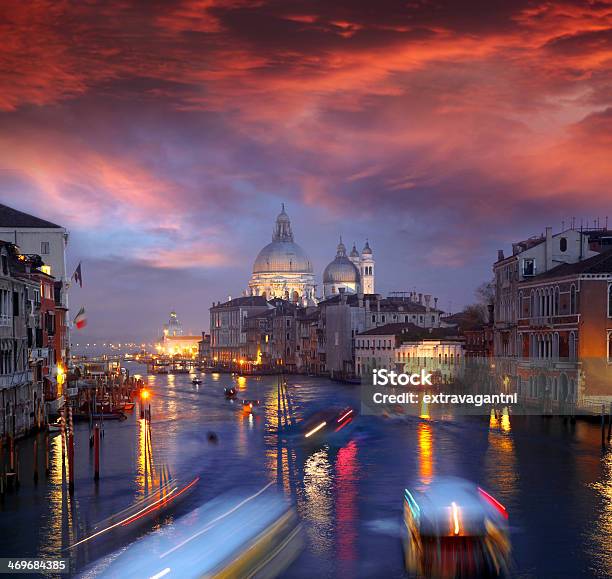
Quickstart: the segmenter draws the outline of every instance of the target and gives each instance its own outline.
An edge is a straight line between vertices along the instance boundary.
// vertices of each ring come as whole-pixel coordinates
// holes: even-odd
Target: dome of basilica
[[[299,245],[292,241],[274,240],[260,251],[253,265],[253,273],[275,273],[279,272],[313,273],[313,267],[308,257],[304,251]]]
[[[357,268],[346,255],[346,249],[341,241],[337,249],[337,254],[335,258],[325,269],[323,273],[323,284],[344,283],[352,283],[357,284],[360,280],[360,275]]]
[[[281,212],[277,217],[271,243],[265,246],[259,253],[253,265],[253,274],[280,274],[289,272],[294,273],[313,274],[313,268],[309,258],[301,247],[295,243],[289,218],[283,204]]]

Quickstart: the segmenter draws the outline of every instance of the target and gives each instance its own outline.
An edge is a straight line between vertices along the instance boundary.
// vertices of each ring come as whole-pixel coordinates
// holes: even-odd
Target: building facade
[[[496,356],[519,356],[522,349],[517,331],[518,311],[518,285],[523,282],[565,263],[576,263],[598,254],[589,248],[589,236],[579,231],[572,229],[553,235],[551,227],[547,227],[544,235],[513,244],[512,256],[505,257],[502,249],[498,253],[498,259],[493,266],[495,294],[494,300],[494,352]]]
[[[454,374],[450,371],[461,362],[465,354],[463,340],[452,334],[452,329],[447,328],[429,329],[420,328],[410,323],[392,323],[357,334],[355,342],[356,375],[365,378],[371,375],[373,370],[385,368],[407,373],[418,372],[423,368],[434,374],[438,373],[443,381],[447,381]]]
[[[210,350],[213,364],[226,365],[236,364],[240,360],[246,360],[248,353],[247,330],[247,320],[250,315],[261,313],[269,309],[268,301],[264,295],[246,296],[229,300],[223,303],[219,302],[213,304],[210,310]]]
[[[39,362],[31,360],[31,351],[39,346],[38,341],[41,337],[40,326],[40,285],[32,275],[38,265],[30,258],[19,253],[18,249],[11,243],[1,242],[0,247],[0,436],[21,437],[44,423],[45,415],[42,375]],[[37,367],[37,377],[31,367]]]

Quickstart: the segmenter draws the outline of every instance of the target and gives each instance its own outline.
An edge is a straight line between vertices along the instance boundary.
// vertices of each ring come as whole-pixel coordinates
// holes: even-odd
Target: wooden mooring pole
[[[96,423],[94,430],[94,481],[99,482],[100,476],[100,426]]]
[[[33,447],[33,452],[34,456],[33,458],[34,462],[33,467],[33,476],[34,484],[36,485],[37,484],[39,479],[38,468],[38,441],[37,434],[35,440],[34,438]]]

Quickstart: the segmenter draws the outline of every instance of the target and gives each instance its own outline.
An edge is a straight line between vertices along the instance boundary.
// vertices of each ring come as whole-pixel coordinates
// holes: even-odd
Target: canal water
[[[198,475],[202,478],[194,491],[179,505],[172,516],[179,516],[222,492],[244,487],[257,488],[274,480],[295,503],[305,526],[306,549],[284,576],[297,578],[328,577],[403,577],[400,532],[403,488],[425,484],[437,476],[452,475],[471,479],[497,497],[510,513],[515,577],[525,578],[612,577],[612,452],[601,452],[598,426],[525,415],[490,423],[489,417],[461,417],[388,419],[370,416],[358,416],[351,433],[341,445],[310,450],[277,444],[277,393],[275,377],[239,377],[226,374],[202,373],[202,385],[193,386],[189,375],[148,376],[152,417],[150,450],[138,408],[125,422],[105,423],[101,449],[101,480],[97,486],[93,481],[93,459],[87,424],[76,424],[76,472],[74,497],[69,496],[62,478],[60,436],[49,439],[49,475],[45,476],[45,437],[40,435],[37,446],[40,478],[36,486],[33,481],[34,439],[19,443],[21,485],[18,492],[8,493],[0,507],[0,557],[69,557],[77,573],[140,536],[120,534],[90,542],[69,552],[63,551],[95,524],[133,503],[168,473],[186,481]],[[359,388],[312,377],[288,377],[295,418],[330,405],[359,407]],[[232,384],[238,389],[238,397],[259,399],[262,403],[256,416],[244,415],[241,406],[225,400],[222,389]],[[217,434],[217,443],[209,441],[209,432]]]

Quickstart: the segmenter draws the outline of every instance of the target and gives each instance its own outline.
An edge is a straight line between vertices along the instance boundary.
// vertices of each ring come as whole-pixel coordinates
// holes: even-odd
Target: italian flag
[[[79,311],[74,319],[74,325],[75,325],[77,329],[81,329],[85,327],[87,324],[87,320],[84,307],[81,307]]]

